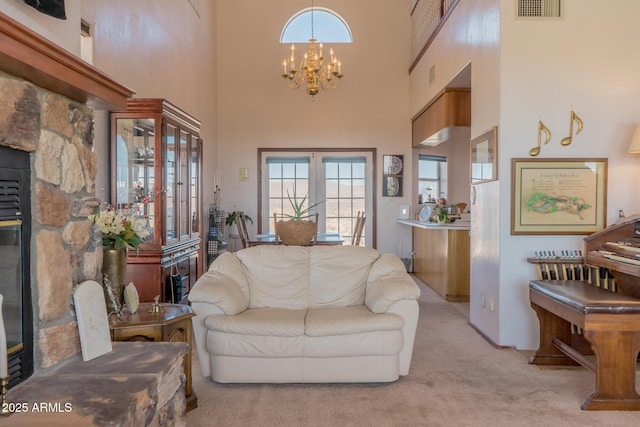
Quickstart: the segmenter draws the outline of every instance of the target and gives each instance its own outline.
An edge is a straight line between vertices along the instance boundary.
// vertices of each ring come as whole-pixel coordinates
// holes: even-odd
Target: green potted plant
[[[229,227],[232,234],[237,234],[237,228],[232,226],[242,217],[246,222],[253,224],[253,219],[242,211],[237,209],[227,214],[225,222]]]
[[[311,212],[322,202],[310,203],[307,207],[303,207],[309,198],[307,194],[299,200],[287,191],[287,196],[292,208],[293,214],[282,214],[288,220],[277,220],[276,215],[274,213],[275,230],[277,236],[283,244],[290,245],[308,245],[313,239],[317,232],[317,223],[311,219],[317,215]]]
[[[287,189],[287,196],[293,210],[294,214],[282,214],[286,217],[295,220],[306,219],[310,218],[316,215],[309,213],[317,206],[323,202],[312,203],[306,208],[303,207],[309,195],[305,195],[299,202],[295,197],[292,197]]]
[[[449,216],[446,210],[444,209],[440,209],[439,211],[438,218],[438,222],[441,223],[445,223],[449,222]]]

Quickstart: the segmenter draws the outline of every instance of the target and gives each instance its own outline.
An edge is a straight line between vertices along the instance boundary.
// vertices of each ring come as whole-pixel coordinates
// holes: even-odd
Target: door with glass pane
[[[371,151],[350,153],[336,152],[315,152],[303,153],[299,152],[265,151],[262,155],[262,185],[261,228],[262,232],[274,232],[274,213],[279,217],[289,215],[293,212],[290,199],[302,204],[305,209],[311,204],[319,203],[311,214],[319,213],[318,233],[341,233],[345,244],[351,243],[358,212],[365,212],[367,217],[361,243],[367,246],[373,246],[373,240],[365,236],[372,236],[373,212],[372,169],[373,156]]]

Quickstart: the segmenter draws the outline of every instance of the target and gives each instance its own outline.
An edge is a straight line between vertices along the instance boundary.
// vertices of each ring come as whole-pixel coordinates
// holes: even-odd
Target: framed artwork
[[[607,192],[607,159],[543,159],[515,158],[512,161],[511,190],[512,197],[511,218],[511,235],[526,234],[590,234],[605,228],[605,223]]]
[[[404,168],[403,155],[383,155],[383,196],[388,197],[402,197],[403,172]]]
[[[474,184],[496,180],[497,178],[497,125],[493,127],[470,141],[470,173],[471,183]]]

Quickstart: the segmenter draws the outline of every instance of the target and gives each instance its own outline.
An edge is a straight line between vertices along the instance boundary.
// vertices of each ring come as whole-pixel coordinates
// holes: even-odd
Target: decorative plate
[[[387,179],[386,187],[387,191],[387,196],[397,196],[400,191],[400,183],[397,177],[389,176],[385,178]]]
[[[431,206],[427,205],[422,208],[419,214],[419,220],[423,222],[427,222],[431,216],[432,212],[432,210]]]
[[[390,156],[391,158],[391,164],[389,165],[387,173],[390,174],[400,174],[402,170],[403,166],[403,162],[401,158],[397,156]]]

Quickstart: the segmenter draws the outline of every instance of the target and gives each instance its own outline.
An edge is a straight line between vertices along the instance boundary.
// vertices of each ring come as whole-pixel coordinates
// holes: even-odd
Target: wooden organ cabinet
[[[202,273],[203,257],[201,233],[202,228],[201,211],[201,172],[202,142],[200,138],[200,121],[163,99],[129,99],[126,111],[111,111],[111,203],[118,209],[132,209],[146,218],[151,235],[140,246],[139,250],[129,250],[126,283],[134,282],[142,302],[152,301],[157,294],[161,301],[171,301],[170,275],[179,272],[182,277],[182,300],[186,297],[191,287]]]

